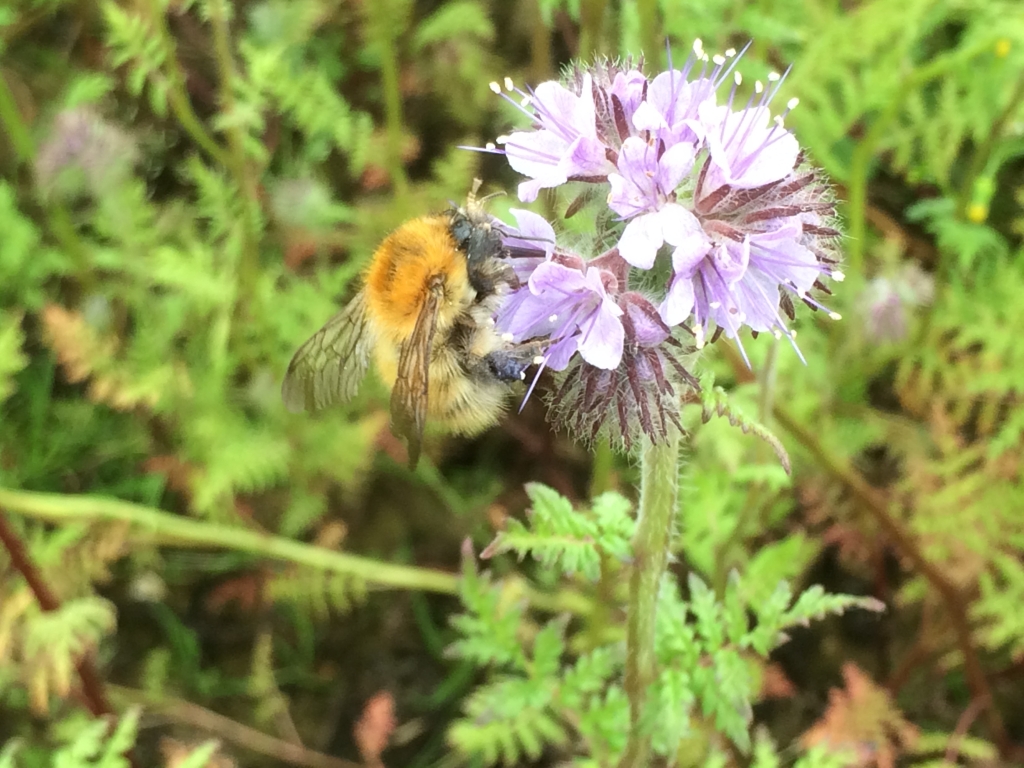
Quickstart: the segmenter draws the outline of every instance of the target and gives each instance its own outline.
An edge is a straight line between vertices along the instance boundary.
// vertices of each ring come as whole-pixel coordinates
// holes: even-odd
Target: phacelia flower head
[[[135,141],[126,133],[89,108],[80,107],[60,112],[56,117],[50,132],[40,148],[35,161],[35,174],[40,187],[46,194],[66,197],[85,192],[99,198],[129,175],[139,155]]]
[[[541,189],[579,183],[601,186],[612,230],[598,234],[615,246],[590,262],[557,247],[535,254],[528,269],[516,268],[523,282],[496,319],[501,330],[517,342],[540,340],[544,346],[543,365],[563,372],[554,410],[576,430],[593,437],[606,423],[617,422],[616,432],[629,441],[642,432],[655,440],[678,421],[679,386],[697,386],[680,361],[691,340],[695,350],[722,333],[738,340],[742,329],[790,337],[796,302],[823,309],[811,292],[829,293],[825,279],[842,280],[835,249],[839,237],[832,194],[819,172],[809,166],[785,119],[797,100],[773,117],[770,106],[785,77],[773,74],[766,85],[756,81],[745,104],[737,99],[743,80],[735,68],[743,52],[710,57],[698,40],[686,64],[648,77],[641,62],[603,63],[572,69],[562,83],[545,82],[533,90],[519,90],[509,79],[491,86],[530,118],[530,126],[501,138],[486,150],[506,155],[512,167],[529,178],[519,188],[521,200],[533,200]]]
[[[906,339],[914,311],[931,303],[934,297],[934,281],[931,275],[922,271],[914,262],[901,267],[888,275],[879,275],[868,283],[858,300],[866,334],[872,341],[897,343]]]

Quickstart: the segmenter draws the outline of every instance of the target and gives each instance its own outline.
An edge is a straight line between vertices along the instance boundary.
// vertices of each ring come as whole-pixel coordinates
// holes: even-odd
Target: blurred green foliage
[[[290,353],[345,300],[379,239],[402,220],[462,199],[476,175],[492,190],[513,190],[518,179],[493,157],[466,152],[514,126],[517,115],[489,92],[489,80],[539,83],[575,57],[646,53],[650,68],[685,57],[695,36],[709,52],[754,41],[741,66],[747,83],[792,65],[782,96],[801,100],[787,120],[815,163],[826,168],[844,205],[846,278],[830,302],[843,321],[807,314],[796,325],[806,365],[781,341],[744,341],[751,369],[724,340],[704,352],[706,403],[692,407],[675,561],[659,599],[657,704],[648,723],[661,764],[742,766],[1020,763],[1024,569],[1024,342],[1024,194],[1024,9],[1017,0],[445,0],[427,1],[14,0],[0,8],[0,515],[59,606],[43,612],[11,547],[0,553],[0,767],[101,766],[144,765],[349,765],[335,754],[370,765],[613,765],[625,742],[621,647],[635,477],[631,458],[588,453],[547,428],[536,402],[472,443],[431,434],[422,466],[411,474],[387,428],[386,393],[374,383],[352,405],[314,417],[286,414],[277,393]],[[884,614],[855,610],[781,637],[783,628],[869,600],[827,596],[816,584],[882,601]],[[98,668],[117,723],[96,720],[82,664]],[[464,539],[490,555],[481,574]],[[794,457],[791,478],[778,464],[780,446]],[[554,198],[540,200],[541,212],[556,217]]]

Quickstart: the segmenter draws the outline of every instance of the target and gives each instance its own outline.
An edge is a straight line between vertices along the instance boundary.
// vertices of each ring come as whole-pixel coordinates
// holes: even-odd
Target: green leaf
[[[22,351],[24,336],[21,328],[22,316],[14,311],[0,312],[0,404],[15,391],[14,376],[28,364],[28,357]]]
[[[11,738],[0,750],[0,768],[17,768],[15,758],[20,750],[24,743],[22,739],[17,739]]]
[[[176,768],[205,768],[218,750],[220,745],[218,741],[214,740],[209,740],[193,750],[189,754],[184,760],[177,764]]]
[[[707,384],[703,380],[700,392],[703,405],[703,419],[706,423],[714,416],[725,417],[732,426],[739,427],[743,433],[755,435],[763,440],[771,447],[787,474],[791,474],[791,464],[787,452],[779,439],[766,427],[758,421],[747,416],[734,404],[730,403],[729,398],[724,389]]]
[[[628,507],[626,500],[613,494],[606,494],[597,500],[593,511],[575,511],[570,501],[546,486],[534,483],[526,486],[532,505],[529,515],[529,527],[515,520],[510,520],[505,528],[482,554],[484,558],[508,551],[516,552],[520,557],[530,554],[548,568],[556,568],[569,576],[578,573],[595,582],[600,576],[602,550],[623,560],[629,556],[628,536],[632,526],[626,522],[625,514]]]

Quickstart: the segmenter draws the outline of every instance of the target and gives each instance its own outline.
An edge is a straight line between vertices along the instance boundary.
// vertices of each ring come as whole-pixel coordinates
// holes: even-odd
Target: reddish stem
[[[44,580],[25,548],[20,538],[7,521],[5,514],[0,513],[0,540],[8,552],[12,563],[25,580],[43,611],[52,612],[60,609],[60,603]],[[90,655],[84,655],[75,664],[81,682],[82,694],[86,707],[95,718],[113,714],[105,694],[103,684]]]
[[[777,404],[772,409],[776,422],[809,451],[823,468],[840,481],[868,513],[899,552],[912,563],[914,567],[940,596],[957,639],[957,645],[964,659],[966,679],[974,701],[986,703],[985,712],[991,738],[1004,758],[1011,753],[1013,746],[1001,714],[995,703],[989,682],[973,642],[968,614],[968,598],[957,585],[948,578],[939,565],[928,560],[914,535],[890,512],[890,500],[886,494],[872,485],[844,459],[830,454],[812,431],[795,419],[783,405]],[[731,345],[723,345],[725,354],[739,381],[751,381],[754,377]]]

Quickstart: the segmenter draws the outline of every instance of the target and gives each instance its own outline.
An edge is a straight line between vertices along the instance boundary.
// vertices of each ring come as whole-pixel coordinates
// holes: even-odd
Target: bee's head
[[[458,247],[466,256],[471,265],[490,258],[496,258],[502,255],[503,243],[502,232],[495,226],[496,220],[484,211],[484,203],[497,194],[478,199],[476,195],[481,182],[475,178],[473,187],[467,198],[466,205],[452,210],[450,214],[450,230]]]

